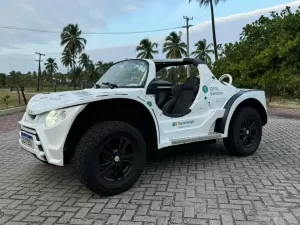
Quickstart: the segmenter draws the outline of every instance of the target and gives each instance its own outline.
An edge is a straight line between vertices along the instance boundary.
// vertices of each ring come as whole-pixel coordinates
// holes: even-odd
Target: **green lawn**
[[[268,103],[269,108],[270,107],[279,108],[298,109],[300,109],[300,103],[299,99],[288,99],[280,97],[273,97],[271,102]]]
[[[19,103],[17,91],[13,91],[11,92],[7,89],[0,89],[0,110],[8,109],[13,108],[23,106],[25,105],[22,96],[20,91],[20,105]],[[7,107],[5,103],[1,98],[7,95],[11,97],[8,100],[8,108]],[[25,93],[25,95],[28,102],[30,99],[34,94],[29,94]]]
[[[21,98],[20,101],[20,105],[19,103],[17,91],[9,91],[9,89],[0,89],[0,110],[2,110],[7,109],[7,108],[2,98],[3,97],[7,95],[11,97],[8,100],[8,109],[23,106],[25,105],[22,96],[20,92],[20,96]],[[268,103],[268,106],[271,107],[287,108],[294,109],[300,109],[300,100],[296,99],[287,99],[280,97],[272,97],[272,102]],[[49,88],[45,88],[39,92],[37,92],[35,88],[29,88],[25,89],[25,94],[27,101],[29,101],[31,97],[38,93],[53,92],[53,89]],[[66,89],[62,87],[58,87],[57,89],[58,93],[60,91],[66,91]],[[70,87],[69,90],[73,90]]]
[[[44,88],[39,91],[41,92],[37,92],[36,89],[37,88],[25,88],[25,92],[32,93],[45,93],[54,92],[54,89],[50,87],[42,87]],[[73,87],[69,87],[69,88],[58,86],[60,87],[57,87],[56,91],[59,92],[63,91],[74,90],[74,88]]]
[[[9,109],[17,107],[25,106],[23,98],[20,91],[20,105],[19,103],[17,91],[10,91],[7,87],[6,89],[0,88],[0,110]],[[37,93],[36,88],[31,87],[33,88],[31,88],[25,88],[25,94],[27,101],[28,102],[33,95],[40,93],[45,93],[54,92],[53,88],[49,87],[45,87]],[[59,86],[56,91],[59,92],[71,90],[75,89],[73,87],[69,87],[69,88]],[[8,100],[8,109],[5,103],[1,98],[7,95],[11,97]]]

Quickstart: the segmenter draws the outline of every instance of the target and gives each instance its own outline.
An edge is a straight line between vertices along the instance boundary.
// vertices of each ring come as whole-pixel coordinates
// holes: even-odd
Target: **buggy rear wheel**
[[[224,145],[230,154],[240,156],[246,156],[251,155],[256,152],[260,144],[262,136],[262,122],[261,118],[259,114],[255,109],[248,107],[244,107],[239,110],[232,118],[230,124],[228,132],[228,137],[223,139]]]

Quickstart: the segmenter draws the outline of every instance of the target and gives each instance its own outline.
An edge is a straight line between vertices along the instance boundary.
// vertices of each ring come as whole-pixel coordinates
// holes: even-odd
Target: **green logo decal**
[[[194,123],[194,120],[190,120],[190,121],[177,122],[173,122],[172,125],[173,127],[177,126],[178,127],[186,126]]]
[[[153,104],[149,101],[148,100],[147,104],[150,108],[152,105]]]
[[[208,88],[205,84],[202,88],[202,90],[205,94],[206,93],[208,92]]]

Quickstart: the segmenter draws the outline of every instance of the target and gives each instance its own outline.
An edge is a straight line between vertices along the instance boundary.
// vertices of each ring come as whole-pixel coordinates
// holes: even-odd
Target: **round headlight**
[[[46,125],[47,127],[51,127],[55,125],[58,118],[57,112],[54,110],[52,111],[50,111],[46,118]]]

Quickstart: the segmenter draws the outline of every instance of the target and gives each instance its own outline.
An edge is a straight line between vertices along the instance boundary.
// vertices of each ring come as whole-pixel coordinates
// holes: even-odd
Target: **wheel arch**
[[[228,130],[231,120],[236,113],[238,113],[241,108],[246,107],[251,107],[258,111],[259,114],[262,120],[262,126],[266,125],[268,120],[268,116],[266,108],[262,102],[266,99],[265,98],[264,95],[261,99],[261,93],[258,94],[260,95],[253,94],[255,90],[252,90],[248,91],[241,91],[232,96],[226,103],[224,106],[225,112],[223,118],[218,119],[216,122],[215,128],[215,132],[222,133],[227,136],[228,132]]]
[[[87,104],[85,108],[78,114],[70,128],[65,142],[65,148],[73,151],[79,139],[84,133],[88,129],[94,124],[102,121],[113,120],[117,120],[121,121],[126,122],[136,127],[142,134],[149,148],[157,148],[159,141],[159,129],[157,121],[154,113],[151,109],[142,99],[140,100],[123,97],[108,99],[92,102]]]

